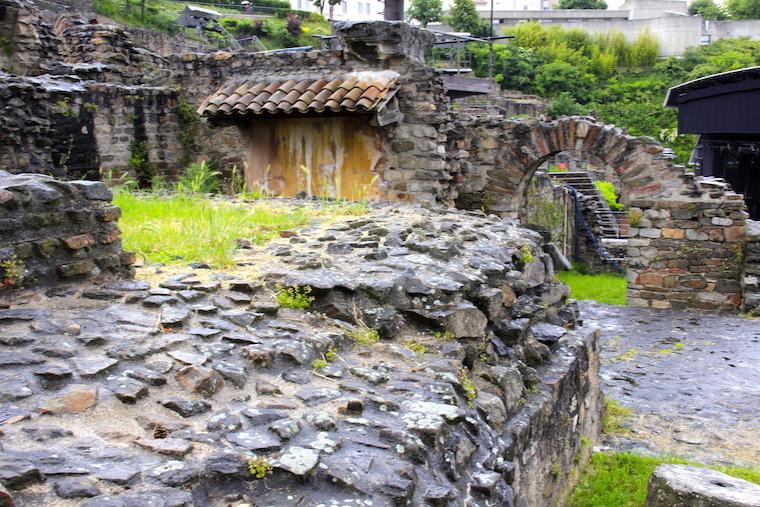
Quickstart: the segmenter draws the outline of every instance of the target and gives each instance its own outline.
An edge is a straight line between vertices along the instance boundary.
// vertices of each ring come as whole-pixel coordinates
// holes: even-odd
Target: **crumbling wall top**
[[[375,21],[371,22],[343,22],[334,24],[334,30],[347,57],[356,59],[368,63],[387,63],[394,59],[407,59],[424,64],[426,54],[433,46],[436,37],[433,32],[412,26],[405,22],[397,21]]]

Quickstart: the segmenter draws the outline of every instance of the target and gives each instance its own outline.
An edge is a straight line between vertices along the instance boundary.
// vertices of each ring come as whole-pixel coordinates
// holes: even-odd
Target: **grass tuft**
[[[632,409],[626,407],[616,400],[609,398],[605,398],[604,402],[605,408],[603,423],[603,432],[607,434],[615,434],[626,433],[630,430],[623,426],[626,420],[630,418],[634,413]]]
[[[626,281],[625,277],[612,274],[605,274],[589,275],[583,274],[573,271],[558,272],[558,278],[571,288],[571,297],[580,300],[594,300],[603,303],[618,305],[626,305]]]

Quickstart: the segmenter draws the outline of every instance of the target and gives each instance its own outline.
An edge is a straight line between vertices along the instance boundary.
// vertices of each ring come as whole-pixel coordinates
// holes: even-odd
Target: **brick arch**
[[[516,200],[513,204],[519,206],[526,187],[536,171],[546,159],[561,152],[572,151],[588,153],[598,158],[613,169],[620,179],[622,201],[627,204],[636,199],[649,198],[667,199],[676,196],[693,194],[695,190],[693,178],[685,172],[683,166],[673,165],[671,153],[652,138],[630,136],[618,127],[603,124],[593,118],[574,116],[548,121],[518,122],[514,125],[512,140],[508,149],[519,168],[520,179],[516,186],[516,191],[511,197]]]
[[[506,216],[517,216],[526,188],[539,166],[550,156],[565,151],[580,151],[593,154],[614,169],[620,178],[621,198],[641,219],[632,225],[628,251],[628,300],[631,305],[661,308],[693,308],[727,310],[736,310],[742,302],[742,264],[746,238],[746,215],[742,198],[722,182],[695,177],[673,162],[671,154],[652,138],[628,136],[623,130],[588,117],[572,116],[549,121],[531,120],[487,120],[469,125],[477,133],[468,138],[457,137],[454,148],[467,148],[469,155],[458,191],[461,203],[480,195],[493,212]]]

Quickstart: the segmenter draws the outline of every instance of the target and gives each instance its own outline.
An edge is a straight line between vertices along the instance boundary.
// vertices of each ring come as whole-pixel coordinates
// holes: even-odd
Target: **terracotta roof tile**
[[[337,112],[368,112],[378,109],[390,98],[400,75],[392,71],[368,71],[348,74],[338,77],[333,76],[308,79],[259,80],[254,78],[238,79],[226,83],[204,101],[198,110],[199,114],[208,117],[219,117],[248,114],[274,116],[281,114]]]

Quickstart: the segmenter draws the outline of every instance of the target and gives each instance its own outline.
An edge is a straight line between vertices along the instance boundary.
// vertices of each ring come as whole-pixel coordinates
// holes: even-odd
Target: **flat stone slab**
[[[718,471],[686,465],[659,465],[650,478],[646,507],[760,507],[760,486],[754,484],[744,480],[732,477]]]

